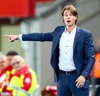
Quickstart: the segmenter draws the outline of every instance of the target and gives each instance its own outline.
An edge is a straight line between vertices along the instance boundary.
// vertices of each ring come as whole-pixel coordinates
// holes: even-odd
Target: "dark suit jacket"
[[[76,33],[74,41],[74,45],[73,50],[74,50],[73,57],[74,62],[77,72],[78,75],[82,75],[86,77],[87,79],[88,82],[88,78],[89,72],[90,72],[92,67],[93,67],[94,61],[94,47],[91,34],[90,32],[84,29],[82,29],[78,27],[77,26]],[[51,64],[54,70],[55,74],[55,75],[58,79],[58,73],[59,69],[58,66],[59,58],[58,60],[59,56],[59,42],[61,35],[65,29],[65,26],[58,26],[53,32],[43,33],[37,33],[23,34],[22,37],[23,41],[52,41],[52,45],[51,58]]]

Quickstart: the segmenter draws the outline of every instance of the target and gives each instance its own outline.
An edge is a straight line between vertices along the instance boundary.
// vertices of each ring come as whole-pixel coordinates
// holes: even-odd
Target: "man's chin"
[[[71,24],[67,24],[68,27],[72,27],[74,25]]]

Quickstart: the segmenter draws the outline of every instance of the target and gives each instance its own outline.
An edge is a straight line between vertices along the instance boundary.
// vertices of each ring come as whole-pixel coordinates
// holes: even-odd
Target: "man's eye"
[[[69,15],[65,15],[63,16],[67,16]]]
[[[70,16],[73,16],[73,14],[70,14]]]

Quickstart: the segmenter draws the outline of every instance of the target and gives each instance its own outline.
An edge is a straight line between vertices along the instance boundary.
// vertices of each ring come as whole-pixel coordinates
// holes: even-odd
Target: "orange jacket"
[[[91,77],[92,75],[96,78],[100,78],[100,52],[99,52],[95,54],[95,63],[93,68],[90,74]]]

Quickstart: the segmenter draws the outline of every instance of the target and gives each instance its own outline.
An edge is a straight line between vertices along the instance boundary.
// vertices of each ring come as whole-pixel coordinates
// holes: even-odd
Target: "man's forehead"
[[[0,63],[1,61],[2,63],[7,61],[7,59],[0,59]]]
[[[7,60],[6,56],[2,56],[1,58],[0,56],[0,60]]]
[[[16,62],[18,62],[16,61],[21,62],[21,59],[17,58],[18,57],[13,57],[11,61],[13,62],[11,63]]]
[[[63,12],[66,13],[72,13],[72,11],[71,10],[67,10],[67,9]]]
[[[19,60],[15,58],[12,58],[12,62],[15,62]]]
[[[18,55],[13,57],[11,62],[13,63],[18,61],[19,62],[24,62],[24,59],[20,56]]]

